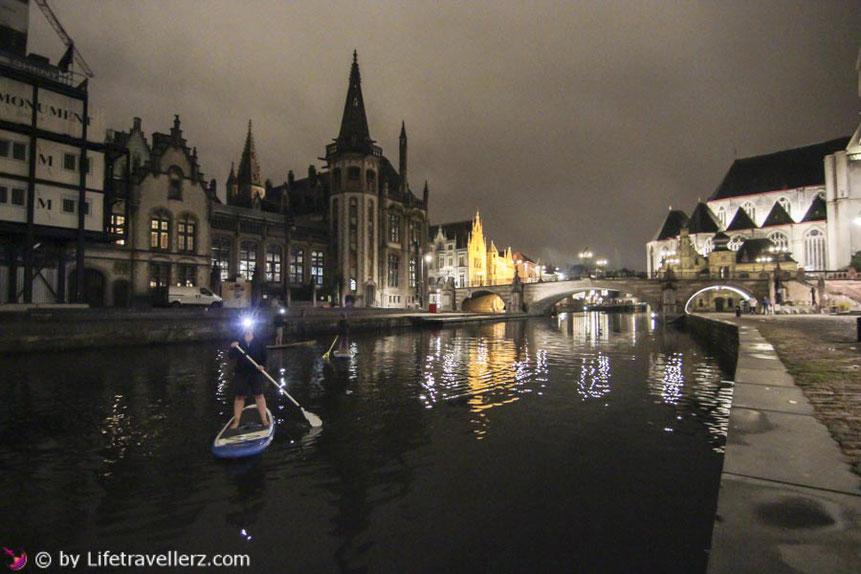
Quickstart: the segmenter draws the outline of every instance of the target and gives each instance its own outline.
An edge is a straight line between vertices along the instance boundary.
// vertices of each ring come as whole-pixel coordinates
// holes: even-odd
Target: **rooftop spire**
[[[361,88],[361,80],[356,51],[354,50],[348,89],[338,141],[340,150],[363,150],[371,141]]]
[[[237,173],[237,183],[240,185],[245,185],[262,186],[259,166],[256,153],[252,131],[252,122],[249,120],[246,140]]]

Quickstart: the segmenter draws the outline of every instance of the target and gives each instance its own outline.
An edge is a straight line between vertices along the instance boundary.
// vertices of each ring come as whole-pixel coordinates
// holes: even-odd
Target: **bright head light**
[[[252,318],[248,317],[244,317],[241,321],[242,326],[245,330],[249,330],[253,328],[254,324],[254,320]]]
[[[284,313],[285,315],[285,310],[284,308],[280,308],[279,311],[279,313],[283,315]]]

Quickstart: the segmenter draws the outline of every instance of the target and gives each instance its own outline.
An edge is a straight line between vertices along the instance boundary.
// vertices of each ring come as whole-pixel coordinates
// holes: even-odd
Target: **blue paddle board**
[[[229,429],[235,417],[232,417],[216,436],[212,446],[213,455],[219,458],[236,458],[257,455],[267,448],[274,438],[275,424],[271,413],[267,408],[267,415],[270,422],[268,427],[263,427],[256,405],[249,405],[244,408],[241,414],[239,426],[235,429]]]

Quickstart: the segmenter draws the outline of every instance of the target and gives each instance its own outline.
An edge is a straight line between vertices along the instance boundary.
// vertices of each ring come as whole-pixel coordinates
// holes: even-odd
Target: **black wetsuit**
[[[238,349],[230,347],[229,356],[236,359],[235,373],[233,386],[235,396],[240,397],[263,394],[265,381],[262,374]],[[262,338],[254,337],[249,345],[243,335],[239,340],[239,347],[243,350],[261,366],[265,366],[267,355],[266,347]]]

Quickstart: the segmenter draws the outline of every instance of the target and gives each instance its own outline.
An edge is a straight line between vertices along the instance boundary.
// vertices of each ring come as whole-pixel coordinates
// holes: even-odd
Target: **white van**
[[[167,304],[173,307],[179,307],[185,305],[201,305],[215,307],[221,307],[223,303],[222,298],[214,293],[209,289],[204,287],[170,286],[168,289],[168,297]]]

